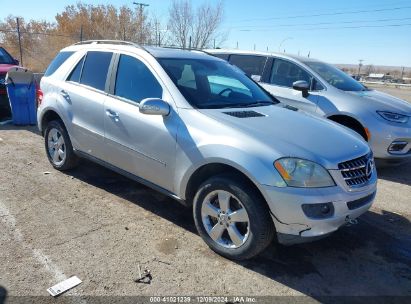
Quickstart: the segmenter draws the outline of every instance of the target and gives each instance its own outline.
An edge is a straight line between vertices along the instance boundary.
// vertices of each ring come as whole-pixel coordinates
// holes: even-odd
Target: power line
[[[336,27],[328,27],[312,28],[308,28],[294,29],[298,31],[313,30],[321,30],[340,29],[349,29],[368,28],[375,28],[394,27],[411,26],[411,23],[407,24],[397,24],[377,25],[372,25],[356,26]],[[245,30],[240,30],[238,31],[247,32],[253,32],[257,31],[262,32],[268,32],[275,31],[275,29],[259,29],[255,30],[247,29],[243,29]]]
[[[350,21],[333,22],[329,22],[311,23],[294,24],[266,25],[265,26],[261,25],[257,25],[233,26],[230,28],[247,28],[264,29],[268,27],[285,27],[306,26],[324,25],[343,24],[363,23],[370,22],[379,22],[396,21],[411,20],[411,16],[406,18],[397,18],[368,20]]]
[[[278,17],[263,18],[245,19],[239,21],[250,21],[269,20],[290,19],[302,18],[307,17],[331,16],[339,15],[354,14],[356,14],[374,12],[391,11],[398,10],[407,9],[411,8],[411,6],[401,6],[403,7],[388,8],[384,9],[364,10],[348,11],[344,12],[322,13],[318,14],[296,15],[292,16]]]

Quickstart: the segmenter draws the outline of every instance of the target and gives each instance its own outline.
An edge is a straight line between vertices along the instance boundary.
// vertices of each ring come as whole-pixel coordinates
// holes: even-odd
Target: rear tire
[[[53,120],[48,123],[45,130],[45,148],[48,159],[54,168],[58,170],[63,171],[71,169],[77,166],[78,162],[78,157],[75,155],[69,136],[65,127],[61,120]]]
[[[268,206],[259,193],[245,181],[233,175],[219,175],[209,179],[200,186],[195,196],[193,204],[193,209],[195,224],[199,234],[211,249],[217,253],[227,258],[235,260],[243,260],[252,258],[262,252],[273,240],[275,233],[274,225],[270,215]]]

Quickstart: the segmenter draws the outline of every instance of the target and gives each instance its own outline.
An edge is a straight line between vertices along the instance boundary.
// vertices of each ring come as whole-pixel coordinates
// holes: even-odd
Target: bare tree
[[[169,10],[169,20],[168,24],[172,41],[180,47],[185,48],[189,47],[198,48],[203,48],[209,46],[213,40],[223,36],[219,31],[223,18],[223,6],[221,1],[214,6],[209,3],[204,3],[201,5],[194,11],[192,4],[190,0],[173,0]]]
[[[192,31],[193,15],[191,2],[186,0],[174,0],[171,5],[169,12],[169,24],[168,24],[172,38],[180,47],[185,48],[188,46],[188,41]]]

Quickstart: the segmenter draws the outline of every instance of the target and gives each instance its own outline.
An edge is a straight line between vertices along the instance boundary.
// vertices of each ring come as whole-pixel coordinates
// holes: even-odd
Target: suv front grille
[[[372,153],[360,157],[349,161],[340,163],[338,166],[344,180],[349,187],[360,187],[368,183],[372,175],[374,164],[373,157]]]

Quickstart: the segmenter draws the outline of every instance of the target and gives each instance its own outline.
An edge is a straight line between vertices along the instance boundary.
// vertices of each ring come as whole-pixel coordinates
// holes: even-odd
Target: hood
[[[352,131],[328,120],[310,115],[303,112],[298,112],[279,106],[261,106],[263,107],[245,108],[215,109],[203,109],[199,111],[220,123],[233,129],[241,141],[246,141],[252,143],[256,141],[267,149],[272,156],[277,158],[286,157],[296,157],[314,161],[322,165],[328,169],[337,169],[338,163],[356,158],[367,154],[370,150],[366,142],[362,140],[360,136]],[[247,112],[249,111],[258,113],[262,116],[239,118],[242,114],[235,116],[229,115],[226,113],[235,112]],[[249,149],[258,149],[256,146]],[[244,140],[242,138],[244,134]]]
[[[10,68],[14,67],[17,65],[7,64],[0,64],[0,73],[2,74],[6,74]]]
[[[351,92],[346,92],[346,93],[356,97],[362,102],[366,102],[368,107],[372,107],[376,111],[380,110],[383,111],[395,112],[400,114],[411,115],[411,103],[382,92],[374,90],[367,91]]]

